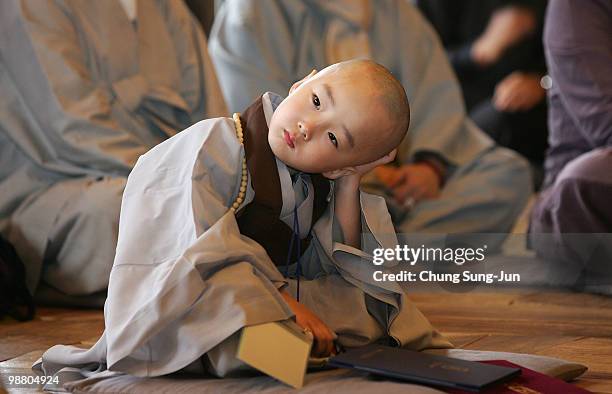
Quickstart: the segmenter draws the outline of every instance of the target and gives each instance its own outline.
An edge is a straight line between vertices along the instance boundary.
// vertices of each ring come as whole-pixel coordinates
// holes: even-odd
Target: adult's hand
[[[536,25],[536,18],[534,12],[530,9],[518,6],[509,6],[500,9],[494,12],[490,19],[486,29],[476,40],[472,46],[471,53],[472,59],[478,64],[483,67],[496,63],[503,54],[506,49],[518,42],[526,36],[534,32]]]
[[[493,100],[493,104],[499,111],[510,112],[526,111],[531,109],[544,99],[545,91],[540,85],[540,78],[538,75],[519,72],[513,72],[497,84]]]
[[[334,333],[317,315],[304,305],[300,303],[292,297],[285,291],[281,291],[281,294],[296,316],[296,323],[305,330],[309,331],[313,334],[314,340],[313,347],[311,351],[311,354],[316,357],[327,357],[335,353],[335,347],[333,342],[336,336]]]
[[[392,191],[394,197],[398,203],[403,204],[410,198],[417,202],[424,200],[438,197],[440,193],[440,187],[438,175],[429,165],[421,163],[414,163],[410,164],[406,164],[398,168],[385,166],[377,168],[375,172],[379,180]]]

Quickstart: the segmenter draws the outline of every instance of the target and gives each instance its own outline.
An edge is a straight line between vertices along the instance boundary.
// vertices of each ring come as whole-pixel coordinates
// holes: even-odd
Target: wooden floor
[[[612,393],[612,298],[585,294],[553,292],[536,292],[522,291],[507,293],[423,293],[411,294],[412,298],[427,317],[459,347],[467,349],[504,351],[536,354],[557,357],[589,365],[589,371],[574,384],[595,392]],[[0,374],[29,373],[30,364],[39,357],[43,350],[56,343],[91,345],[103,330],[103,313],[96,310],[40,309],[34,322],[20,323],[4,320],[0,325]],[[25,392],[14,389],[8,392]]]

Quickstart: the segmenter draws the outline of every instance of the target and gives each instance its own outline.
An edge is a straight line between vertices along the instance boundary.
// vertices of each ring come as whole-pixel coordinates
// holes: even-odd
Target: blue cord
[[[297,246],[297,268],[296,272],[297,276],[297,288],[296,299],[299,303],[300,297],[300,287],[301,265],[301,250],[300,233],[299,222],[296,208],[294,206],[294,236],[296,240]]]
[[[301,265],[300,259],[301,255],[300,235],[299,222],[297,212],[297,206],[294,206],[293,214],[294,216],[293,230],[288,252],[286,260],[285,269],[285,277],[288,277],[288,270],[289,264],[291,260],[293,248],[295,242],[297,245],[297,267],[296,271],[297,281],[297,290],[296,299],[299,303],[300,295],[300,287]]]
[[[293,230],[292,235],[289,246],[288,253],[286,259],[285,268],[285,272],[284,276],[288,278],[289,274],[288,270],[290,262],[293,249],[293,246],[295,238],[295,230]],[[295,225],[295,217],[294,219],[294,227]],[[294,211],[294,216],[295,214],[295,209]]]

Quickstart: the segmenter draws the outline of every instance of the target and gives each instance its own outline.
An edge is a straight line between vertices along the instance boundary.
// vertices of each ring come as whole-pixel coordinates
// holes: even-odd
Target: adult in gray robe
[[[57,0],[49,1],[9,0],[0,3],[0,229],[14,245],[27,266],[28,287],[33,291],[41,279],[62,292],[76,296],[106,289],[115,250],[120,202],[127,175],[139,156],[160,142],[205,117],[226,115],[226,109],[207,51],[205,38],[198,24],[181,1],[149,1],[137,0],[123,10],[128,1],[99,1]]]
[[[412,118],[409,133],[399,149],[398,159],[404,166],[426,155],[446,164],[443,189],[437,198],[419,201],[412,210],[398,214],[397,230],[407,233],[507,233],[524,206],[531,190],[527,163],[513,152],[497,147],[466,115],[460,89],[436,34],[415,8],[406,0],[348,0],[344,1],[310,0],[299,1],[287,0],[226,0],[217,14],[210,39],[209,50],[230,110],[239,110],[263,90],[287,91],[292,83],[311,71],[339,61],[357,57],[371,58],[388,68],[403,84],[410,102]],[[493,250],[504,238],[500,236],[491,238],[488,247]]]
[[[217,118],[200,122],[159,145],[141,157],[129,176],[122,203],[118,245],[105,306],[105,333],[89,350],[59,345],[47,350],[39,364],[47,374],[55,374],[67,365],[102,372],[101,377],[114,373],[127,373],[138,376],[159,376],[185,368],[195,370],[204,363],[216,374],[222,376],[232,371],[234,353],[230,353],[239,330],[245,326],[289,319],[293,313],[278,291],[286,286],[295,298],[295,281],[284,277],[261,245],[241,234],[236,216],[230,209],[240,189],[245,149],[237,139],[234,121],[230,118]],[[432,327],[396,282],[376,282],[372,272],[382,269],[374,265],[369,249],[360,250],[345,244],[334,229],[334,197],[332,192],[326,211],[312,226],[312,240],[300,260],[303,271],[300,301],[320,317],[338,336],[339,343],[344,346],[358,346],[391,337],[396,345],[416,349],[450,347],[449,343]],[[309,175],[303,174],[293,183],[288,167],[276,159],[282,198],[282,208],[279,218],[291,227],[293,206],[298,217],[310,216],[314,192]],[[393,248],[397,243],[389,215],[382,197],[361,193],[362,231],[374,241],[373,247]],[[282,98],[271,93],[263,96],[263,110],[267,124]],[[237,210],[238,214],[253,201],[255,194],[249,163],[246,197]],[[304,238],[310,233],[308,227],[295,230]]]

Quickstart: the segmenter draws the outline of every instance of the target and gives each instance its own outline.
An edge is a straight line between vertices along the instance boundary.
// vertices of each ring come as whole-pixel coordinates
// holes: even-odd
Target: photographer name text
[[[396,282],[447,282],[451,283],[472,282],[486,283],[503,282],[521,282],[520,274],[516,273],[508,273],[503,270],[497,273],[476,273],[468,270],[458,273],[442,273],[425,270],[420,272],[416,272],[402,271],[394,273],[379,271],[374,271],[373,276],[374,280],[378,282],[385,282],[389,281]]]

